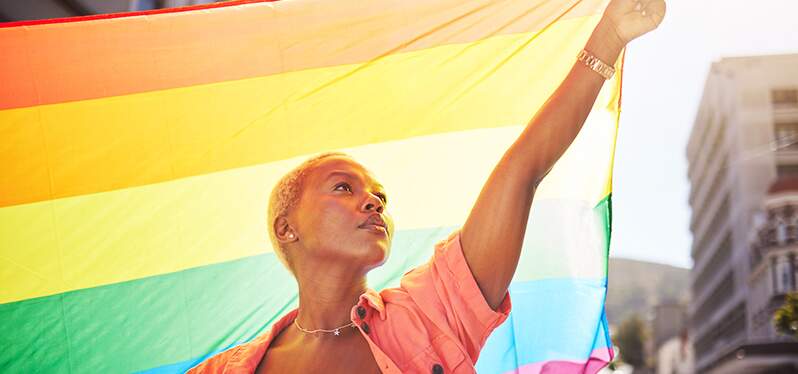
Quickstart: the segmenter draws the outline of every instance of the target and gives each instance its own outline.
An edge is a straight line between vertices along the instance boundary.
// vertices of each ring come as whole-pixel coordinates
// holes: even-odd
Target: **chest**
[[[359,341],[355,340],[344,344],[332,344],[307,347],[296,346],[292,347],[281,347],[267,350],[256,371],[257,374],[270,373],[312,373],[319,372],[335,374],[340,373],[381,373],[379,368],[366,341],[361,339]]]

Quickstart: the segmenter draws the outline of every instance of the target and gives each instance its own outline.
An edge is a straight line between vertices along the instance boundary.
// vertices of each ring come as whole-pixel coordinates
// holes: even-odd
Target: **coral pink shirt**
[[[472,373],[480,351],[490,333],[506,319],[511,309],[511,303],[508,292],[496,312],[487,304],[465,260],[458,229],[445,240],[437,244],[432,259],[427,263],[405,273],[399,287],[386,289],[378,293],[370,288],[360,296],[358,304],[352,308],[350,317],[367,341],[375,359],[383,373]],[[213,356],[190,370],[189,373],[254,373],[271,342],[284,328],[292,324],[297,314],[296,308],[276,322],[268,333]]]

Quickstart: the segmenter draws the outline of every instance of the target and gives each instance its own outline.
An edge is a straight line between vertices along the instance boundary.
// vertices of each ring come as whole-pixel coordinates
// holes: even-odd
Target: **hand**
[[[664,0],[612,0],[607,7],[604,13],[602,21],[608,23],[609,28],[615,31],[620,42],[625,45],[634,39],[651,31],[657,28],[664,18],[666,11],[666,5]]]

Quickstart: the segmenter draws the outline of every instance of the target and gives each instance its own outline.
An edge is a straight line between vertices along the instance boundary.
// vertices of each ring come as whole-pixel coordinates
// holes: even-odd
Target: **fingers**
[[[635,3],[634,7],[634,11],[638,12],[642,15],[644,16],[646,15],[645,4],[640,0],[636,0]]]
[[[666,2],[663,0],[652,0],[647,4],[646,8],[649,13],[653,15],[658,16],[660,20],[663,18],[666,12]]]
[[[641,15],[645,17],[653,14],[663,16],[665,15],[665,0],[634,0],[634,4],[633,9]]]
[[[661,17],[663,17],[665,13],[665,0],[634,0],[635,4],[633,9],[637,12],[643,17],[654,15]]]

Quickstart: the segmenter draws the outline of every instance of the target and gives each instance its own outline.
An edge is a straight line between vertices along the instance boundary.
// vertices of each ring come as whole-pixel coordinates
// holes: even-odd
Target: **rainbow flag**
[[[299,0],[279,2],[239,1],[161,11],[0,24],[0,353],[0,373],[182,372],[210,355],[266,332],[273,322],[297,304],[296,284],[274,255],[265,225],[268,194],[279,176],[312,155],[331,150],[345,151],[370,168],[390,192],[396,229],[390,260],[368,276],[370,288],[395,287],[404,271],[427,261],[436,243],[462,224],[493,166],[568,72],[607,4],[605,0],[424,0],[321,1]],[[477,363],[479,373],[534,373],[546,370],[595,371],[613,357],[604,312],[610,227],[611,172],[619,111],[621,73],[604,87],[581,133],[537,191],[519,266],[511,290],[514,308],[510,318],[492,334]]]

